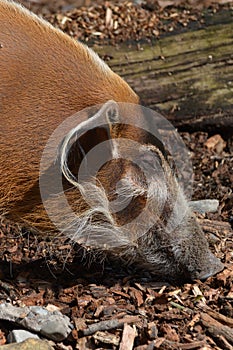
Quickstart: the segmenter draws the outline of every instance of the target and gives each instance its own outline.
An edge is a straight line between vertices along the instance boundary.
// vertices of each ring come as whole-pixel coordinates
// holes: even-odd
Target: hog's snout
[[[224,269],[224,264],[217,258],[211,253],[209,253],[209,255],[206,260],[205,266],[203,268],[200,272],[195,272],[192,277],[192,280],[196,279],[205,280],[210,277],[213,276],[218,273]]]
[[[154,226],[150,233],[141,238],[140,245],[141,254],[142,258],[145,258],[152,274],[164,279],[177,283],[182,283],[187,281],[204,280],[216,274],[225,268],[222,263],[210,250],[207,239],[198,223],[196,218],[192,212],[187,211],[186,216],[183,217],[183,221],[172,231],[167,232],[159,227],[158,222],[156,227]]]

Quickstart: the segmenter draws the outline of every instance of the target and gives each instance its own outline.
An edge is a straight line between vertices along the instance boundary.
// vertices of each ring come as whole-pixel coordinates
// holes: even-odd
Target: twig
[[[230,326],[228,327],[233,327],[233,319],[226,316],[208,308],[205,308],[205,312],[212,317],[220,322],[225,324],[226,325]]]
[[[83,335],[86,336],[91,335],[98,331],[102,331],[109,330],[117,328],[122,328],[125,323],[135,323],[141,320],[140,319],[138,316],[128,316],[121,319],[113,319],[105,321],[100,321],[100,322],[89,325],[87,328],[82,331]]]

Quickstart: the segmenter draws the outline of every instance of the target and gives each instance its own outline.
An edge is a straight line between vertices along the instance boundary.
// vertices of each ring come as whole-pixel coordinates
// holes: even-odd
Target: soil
[[[141,350],[148,349],[233,349],[233,196],[232,192],[233,172],[232,139],[224,140],[223,135],[209,135],[203,131],[192,133],[186,131],[181,134],[190,152],[194,173],[193,199],[203,199],[207,198],[218,199],[220,204],[217,213],[198,214],[199,221],[208,239],[213,252],[225,265],[225,269],[216,276],[208,278],[205,282],[196,281],[195,283],[173,286],[163,281],[154,281],[146,271],[140,272],[107,260],[93,263],[93,255],[84,256],[82,251],[71,245],[69,241],[62,241],[58,238],[47,240],[2,218],[0,224],[0,253],[2,257],[0,263],[0,302],[8,301],[16,305],[45,305],[52,304],[58,307],[62,313],[70,317],[74,325],[72,336],[61,344],[53,344],[55,349],[134,349]],[[156,32],[148,32],[148,36],[161,34],[170,28],[194,21],[202,23],[203,5],[210,11],[217,11],[220,7],[219,2],[200,2],[164,1],[149,1],[136,5],[129,2],[99,2],[94,4],[86,2],[91,8],[77,9],[77,1],[23,1],[35,12],[44,14],[53,23],[74,36],[85,41],[96,32],[104,33],[98,36],[98,40],[111,40],[115,42],[129,39],[140,40],[139,30],[130,28],[130,19],[126,26],[125,36],[112,33],[112,29],[103,26],[101,14],[106,13],[106,7],[110,8],[114,17],[114,8],[119,7],[123,22],[127,16],[125,9],[129,8],[136,23],[142,23],[148,27],[148,19],[144,13],[154,14],[154,21],[158,24]],[[0,321],[0,345],[4,345],[9,331],[14,329],[14,325]],[[93,16],[94,27],[88,29],[88,16]],[[230,9],[231,3],[227,0],[225,5]],[[79,19],[82,13],[84,18]]]

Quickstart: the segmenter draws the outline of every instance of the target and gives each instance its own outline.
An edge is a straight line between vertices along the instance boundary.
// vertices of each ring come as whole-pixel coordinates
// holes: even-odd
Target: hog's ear
[[[110,152],[111,158],[116,158],[118,155],[117,145],[114,141],[114,136],[116,136],[114,132],[114,124],[120,123],[119,108],[117,103],[113,100],[109,100],[93,115],[92,115],[90,119],[92,122],[93,126],[95,126],[95,120],[97,124],[101,124],[99,127],[95,127],[90,130],[80,139],[80,143],[83,147],[84,142],[86,146],[84,150],[86,154],[91,149],[98,144],[105,141],[109,141],[106,147],[107,147],[106,152]]]
[[[109,100],[104,105],[89,116],[89,118],[80,125],[80,137],[77,133],[78,147],[81,152],[81,159],[92,149],[97,145],[105,141],[110,140],[108,146],[110,153],[115,153],[117,150],[111,150],[112,146],[114,148],[112,140],[113,134],[113,124],[118,122],[119,118],[119,109],[117,104],[115,101]]]
[[[114,142],[113,136],[113,128],[114,124],[119,122],[119,110],[118,105],[115,101],[109,100],[99,108],[93,107],[89,112],[87,119],[82,122],[69,132],[64,139],[60,149],[61,157],[61,167],[64,175],[71,183],[69,174],[73,174],[72,177],[75,177],[78,172],[81,161],[85,158],[89,151],[95,148],[95,146],[107,141],[104,146],[104,154],[106,155],[106,159],[116,158],[118,154],[116,142]],[[68,173],[65,169],[69,169]]]
[[[114,124],[120,123],[120,117],[118,104],[114,100],[109,100],[91,117],[94,123],[100,121],[102,125],[95,128],[90,131],[84,136],[87,141],[90,149],[96,145],[102,142],[107,141],[107,146],[106,152],[110,152],[110,158],[117,158],[119,154],[117,144],[114,140],[114,136],[116,136],[116,133],[114,133]],[[92,145],[88,142],[92,139]]]
[[[106,125],[106,129],[105,129],[107,133],[109,142],[110,150],[112,158],[117,158],[119,154],[118,153],[118,148],[116,142],[114,142],[114,133],[113,128],[114,124],[120,123],[119,109],[117,103],[114,101],[111,100],[107,102],[103,107],[106,108],[105,111]]]

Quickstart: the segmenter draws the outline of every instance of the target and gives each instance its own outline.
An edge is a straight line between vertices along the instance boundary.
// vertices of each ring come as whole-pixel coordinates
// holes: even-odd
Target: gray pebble
[[[189,204],[193,211],[194,211],[198,212],[202,214],[210,212],[216,212],[217,210],[219,205],[219,201],[215,199],[204,199],[206,200],[201,200],[193,201],[189,202]]]
[[[35,334],[25,330],[14,330],[10,332],[7,338],[8,343],[19,343],[25,340],[30,338],[39,339],[39,337]]]
[[[70,321],[70,319],[59,311],[55,311],[51,312],[43,308],[38,306],[24,307],[20,307],[14,306],[9,303],[0,304],[0,320],[9,321],[21,326],[30,331],[42,334],[49,339],[56,341],[61,341],[67,338],[71,332],[73,326]]]

